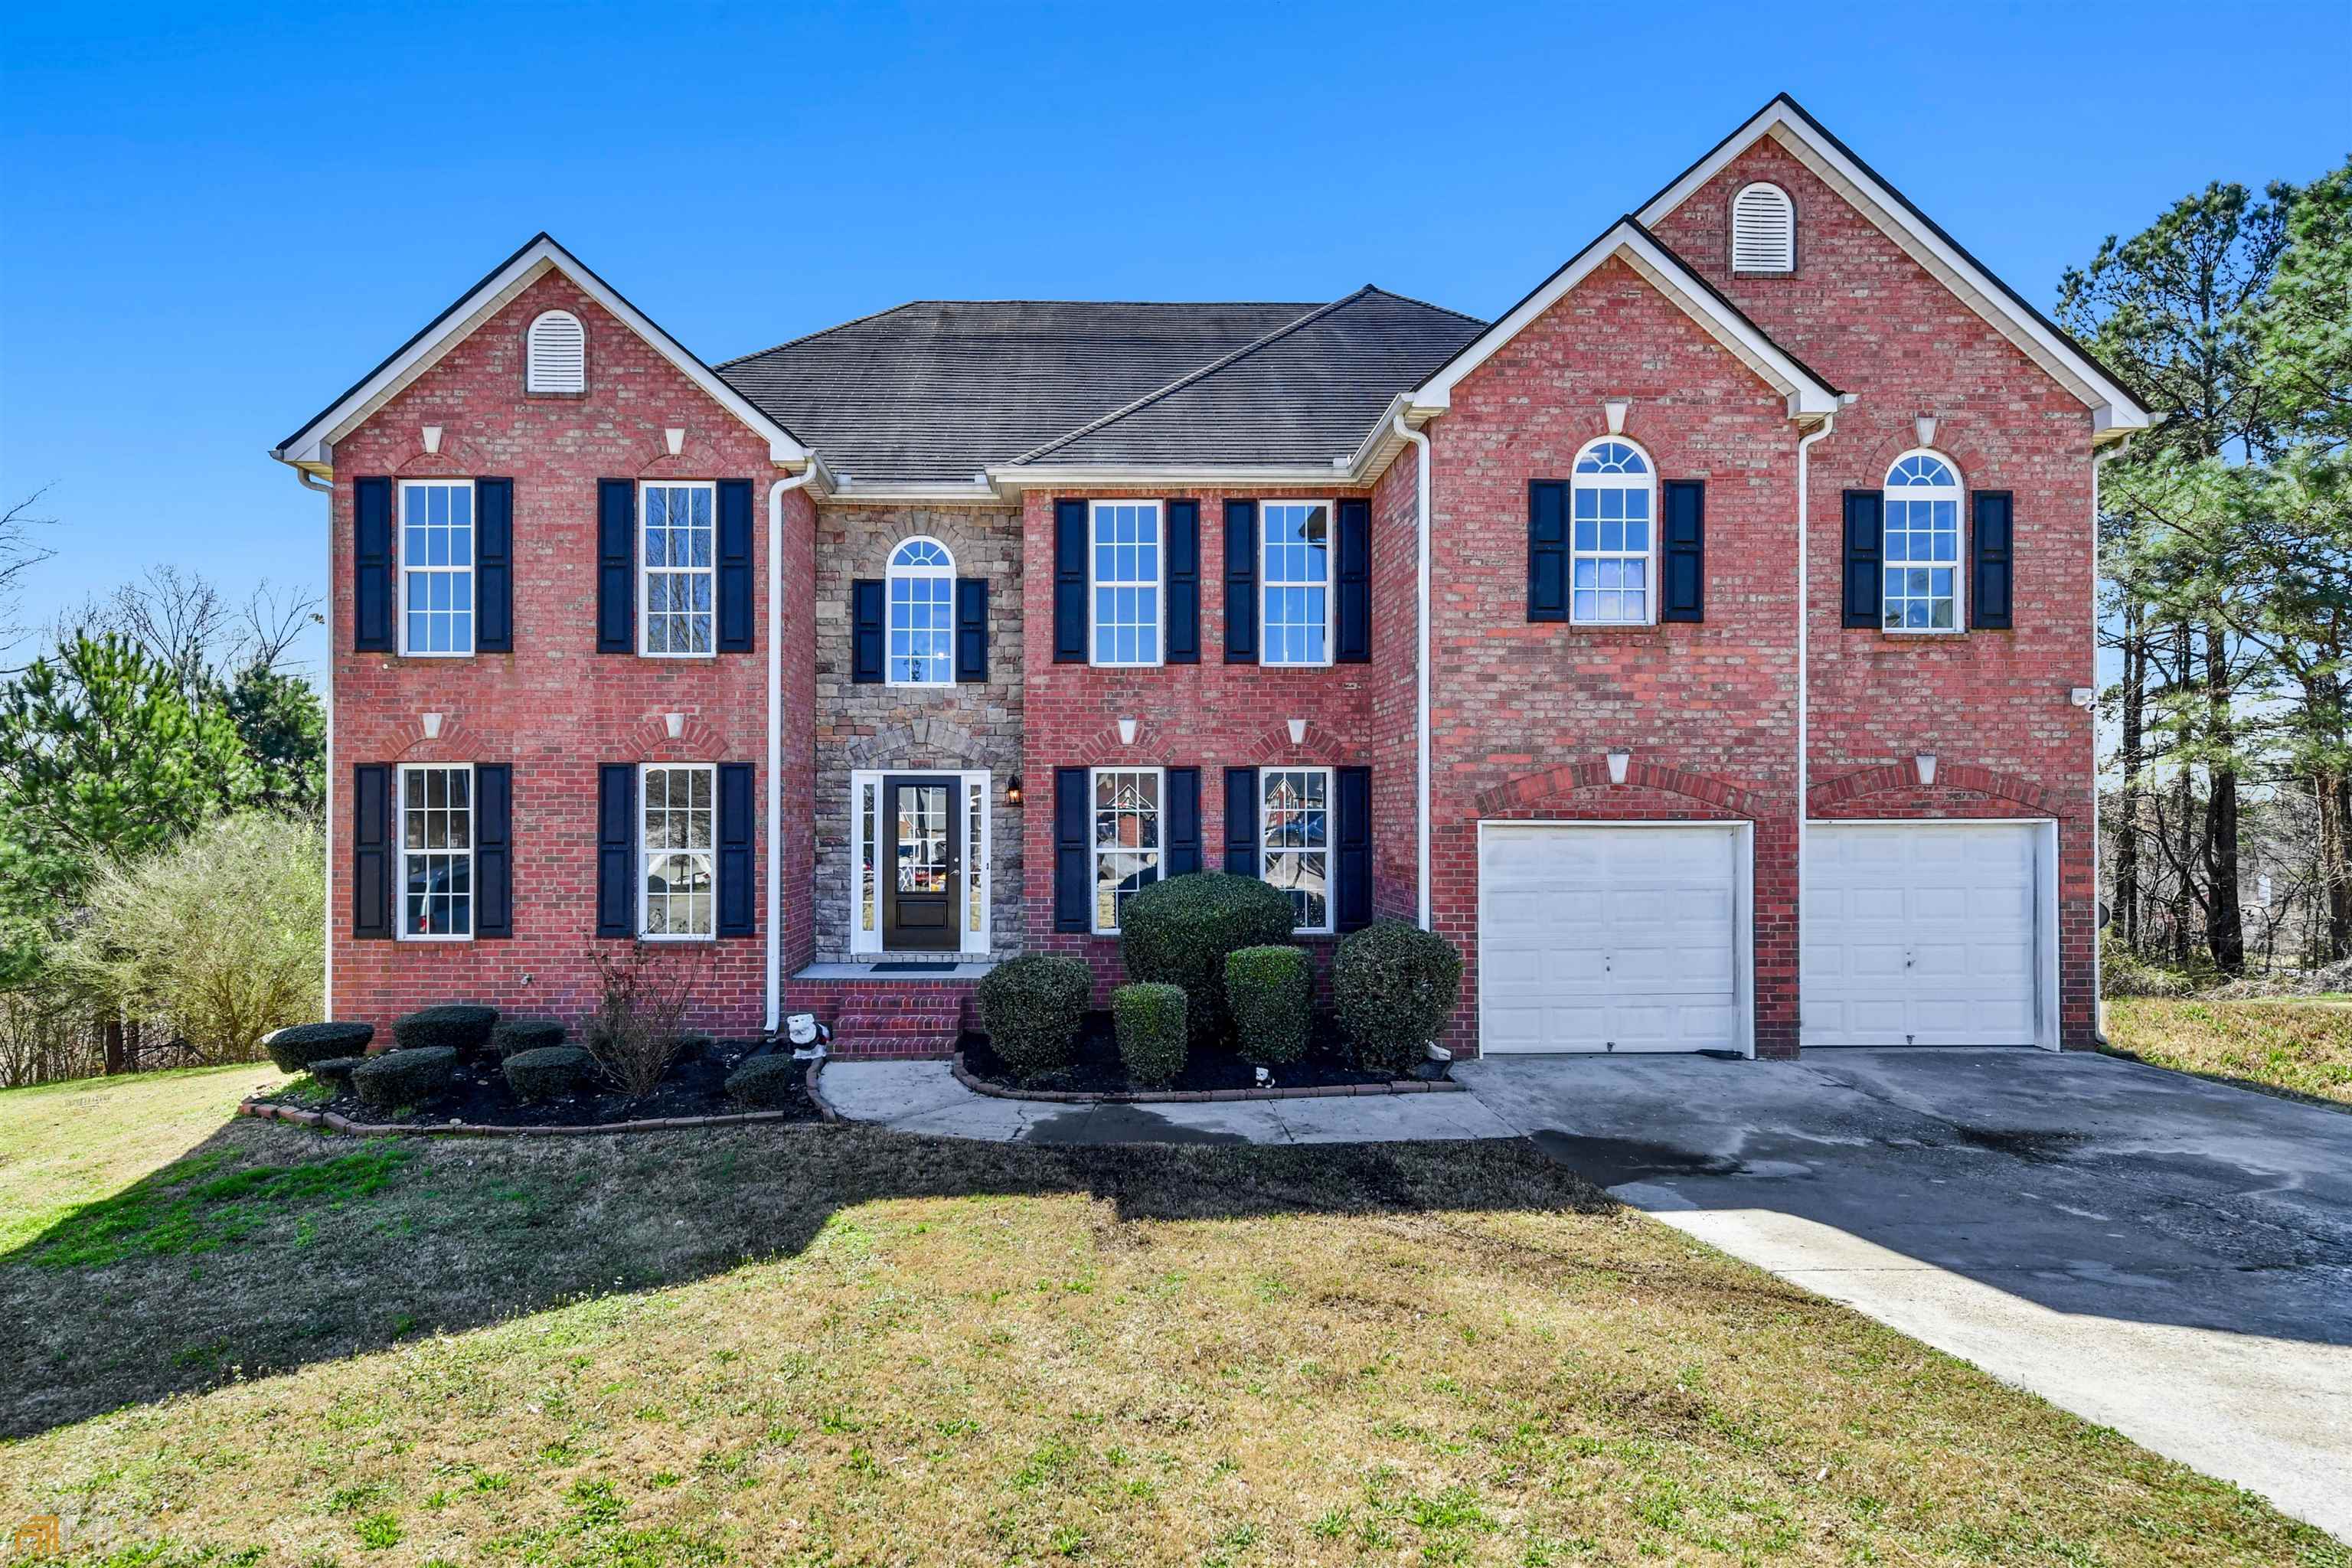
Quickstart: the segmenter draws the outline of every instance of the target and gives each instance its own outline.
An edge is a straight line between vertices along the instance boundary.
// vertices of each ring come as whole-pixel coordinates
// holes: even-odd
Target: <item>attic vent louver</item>
[[[551,310],[533,320],[528,331],[527,362],[527,392],[533,394],[578,394],[584,391],[584,330],[579,320],[568,311]]]
[[[1767,183],[1750,184],[1738,193],[1732,205],[1732,267],[1736,273],[1787,273],[1794,270],[1794,216],[1792,202],[1781,187]]]

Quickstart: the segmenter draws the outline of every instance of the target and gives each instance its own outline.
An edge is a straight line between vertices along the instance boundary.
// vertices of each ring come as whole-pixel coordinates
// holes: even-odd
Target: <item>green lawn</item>
[[[1891,1563],[2352,1564],[2347,1549],[2260,1503],[1620,1208],[1517,1142],[1332,1150],[1198,1146],[1087,1151],[972,1144],[820,1125],[522,1142],[359,1142],[222,1117],[251,1070],[0,1095],[0,1214],[35,1214],[1,1258],[0,1511],[60,1513],[77,1552],[120,1563],[608,1564]]]
[[[2352,1105],[2352,1005],[2332,996],[2286,1000],[2110,999],[2105,1005],[2105,1026],[2110,1050],[2116,1054],[2295,1098]]]

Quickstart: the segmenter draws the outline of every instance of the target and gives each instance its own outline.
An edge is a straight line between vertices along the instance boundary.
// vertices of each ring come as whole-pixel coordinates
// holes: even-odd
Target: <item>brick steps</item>
[[[883,1057],[904,1058],[948,1057],[953,1054],[962,1029],[961,998],[940,999],[935,995],[917,1002],[861,996],[846,1001],[833,1023],[832,1054],[844,1058]]]

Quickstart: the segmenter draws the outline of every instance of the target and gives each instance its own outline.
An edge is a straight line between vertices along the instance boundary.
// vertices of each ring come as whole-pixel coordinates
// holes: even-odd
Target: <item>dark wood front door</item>
[[[882,805],[884,837],[882,872],[883,946],[891,950],[960,950],[961,943],[960,909],[962,880],[961,781],[951,777],[892,775],[885,778]]]

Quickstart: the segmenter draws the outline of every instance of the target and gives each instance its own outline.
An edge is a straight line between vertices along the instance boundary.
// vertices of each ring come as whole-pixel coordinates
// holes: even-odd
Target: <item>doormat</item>
[[[868,970],[874,973],[940,973],[950,972],[961,966],[957,962],[892,961],[874,963]]]

